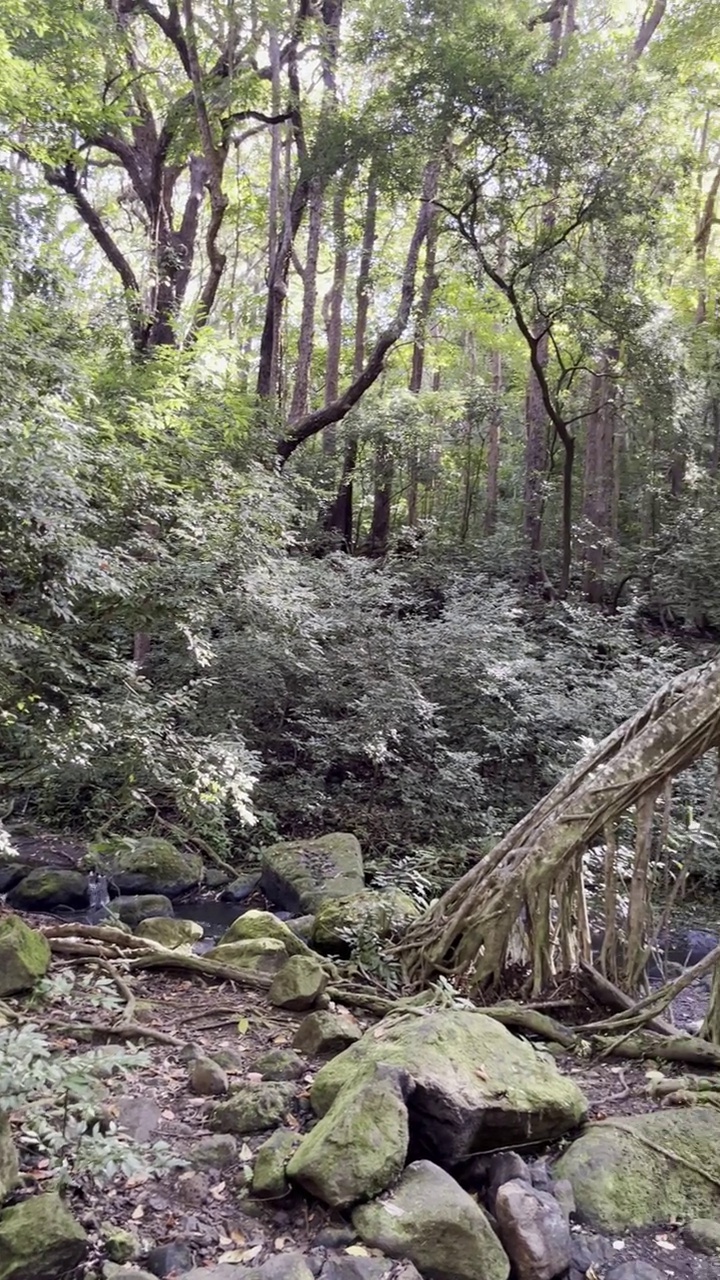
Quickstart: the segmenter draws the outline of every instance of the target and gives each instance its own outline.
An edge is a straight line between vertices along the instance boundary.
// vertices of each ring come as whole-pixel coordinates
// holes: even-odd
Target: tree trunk
[[[294,386],[289,418],[291,424],[298,422],[307,413],[311,366],[314,348],[315,313],[317,298],[317,274],[323,214],[323,188],[318,178],[311,181],[308,203],[308,232],[303,284],[303,303]]]
[[[601,604],[605,597],[605,565],[607,560],[608,544],[612,537],[615,484],[615,452],[616,386],[614,365],[618,355],[617,348],[608,348],[602,353],[599,372],[593,372],[591,380],[591,411],[587,424],[582,512],[587,530],[585,548],[585,593],[592,603]]]
[[[535,370],[530,368],[526,394],[526,437],[525,460],[524,503],[523,521],[525,537],[530,559],[530,576],[534,581],[539,574],[542,545],[542,525],[544,505],[544,493],[548,464],[548,420],[541,385]],[[537,360],[543,372],[547,369],[549,350],[549,340],[544,320],[539,320],[533,327],[533,336],[537,341]]]
[[[333,278],[331,288],[324,301],[323,310],[326,327],[327,346],[324,401],[326,406],[331,404],[339,397],[340,371],[343,341],[343,310],[348,260],[348,248],[346,228],[346,199],[356,171],[354,165],[345,173],[337,184],[333,200]],[[335,452],[336,435],[333,423],[323,434],[324,451],[331,454]]]
[[[375,453],[375,479],[374,498],[371,525],[366,548],[367,554],[372,557],[381,557],[387,554],[391,527],[392,499],[392,484],[394,468],[391,446],[386,436],[382,435],[378,442]]]
[[[487,444],[487,470],[484,527],[484,533],[491,535],[496,531],[497,523],[499,488],[500,437],[502,418],[503,375],[502,358],[500,351],[493,351],[490,362],[491,370],[492,406],[489,418]]]

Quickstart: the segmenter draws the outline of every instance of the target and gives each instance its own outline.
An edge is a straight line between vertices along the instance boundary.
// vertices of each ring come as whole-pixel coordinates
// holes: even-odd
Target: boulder
[[[85,1256],[87,1248],[87,1237],[85,1231],[68,1210],[57,1193],[48,1192],[38,1194],[4,1210],[0,1215],[0,1280],[56,1280],[72,1273]]]
[[[498,1189],[495,1201],[495,1212],[501,1241],[514,1266],[518,1280],[553,1280],[567,1271],[571,1258],[571,1237],[566,1215],[558,1202],[549,1193],[537,1190],[526,1182],[517,1179],[503,1183]]]
[[[228,1100],[215,1105],[210,1115],[209,1125],[214,1131],[242,1135],[259,1132],[277,1125],[292,1105],[295,1095],[294,1087],[290,1083],[269,1082],[245,1085],[234,1091]]]
[[[138,1257],[143,1251],[143,1246],[136,1232],[119,1227],[111,1223],[103,1223],[100,1230],[105,1250],[110,1261],[121,1265],[127,1263]]]
[[[254,1062],[253,1069],[261,1074],[265,1079],[273,1081],[286,1081],[299,1079],[307,1070],[307,1064],[305,1060],[292,1050],[277,1048],[260,1055]]]
[[[192,1251],[189,1245],[183,1241],[173,1241],[155,1247],[147,1254],[147,1267],[156,1277],[178,1276],[186,1272],[193,1267],[195,1259]]]
[[[299,955],[313,956],[314,954],[307,945],[292,931],[288,925],[269,912],[258,910],[250,910],[237,918],[220,938],[219,946],[247,940],[260,940],[270,938],[281,942],[288,956]]]
[[[186,850],[180,850],[168,840],[154,837],[144,837],[137,840],[124,840],[95,847],[96,866],[102,873],[107,875],[121,894],[162,895],[171,899],[200,883],[203,876],[203,863],[199,856]]]
[[[667,1280],[667,1272],[643,1260],[636,1259],[621,1263],[613,1267],[605,1273],[605,1280]]]
[[[191,1166],[196,1169],[224,1169],[236,1163],[238,1159],[238,1145],[236,1139],[231,1134],[220,1133],[206,1136],[198,1140],[188,1153],[188,1159]]]
[[[81,909],[88,906],[88,877],[79,871],[41,867],[35,867],[8,893],[8,902],[11,907],[28,911],[49,911],[61,906],[66,906],[73,909]]]
[[[5,894],[16,886],[33,868],[29,865],[23,864],[15,860],[7,865],[0,865],[0,894]]]
[[[250,897],[260,885],[260,872],[255,872],[242,875],[226,884],[220,895],[221,901],[241,902]]]
[[[390,1280],[391,1276],[398,1280],[423,1280],[413,1265],[407,1261],[401,1269],[391,1259],[377,1256],[363,1256],[342,1254],[329,1257],[322,1269],[322,1280]]]
[[[507,1280],[510,1269],[509,1261],[484,1211],[445,1171],[428,1161],[422,1160],[409,1165],[393,1190],[380,1199],[356,1209],[352,1216],[353,1224],[365,1243],[393,1257],[409,1259],[428,1280]]]
[[[313,944],[320,948],[342,953],[350,948],[348,935],[361,930],[370,931],[379,938],[385,938],[405,922],[418,916],[420,912],[413,900],[401,890],[392,888],[381,892],[366,890],[344,898],[333,898],[320,903],[316,913],[313,934]]]
[[[216,946],[206,953],[206,958],[239,969],[257,973],[276,974],[287,961],[288,955],[283,943],[278,939],[267,937],[260,937]]]
[[[219,1096],[227,1093],[229,1087],[227,1074],[219,1064],[208,1057],[199,1057],[190,1064],[188,1075],[190,1087],[193,1093],[203,1096]]]
[[[347,1011],[333,1012],[323,1010],[311,1013],[300,1023],[293,1041],[294,1047],[310,1055],[329,1055],[339,1053],[362,1038],[362,1032],[358,1023]]]
[[[171,900],[164,895],[154,894],[139,894],[129,896],[121,895],[112,901],[109,908],[111,915],[117,916],[120,921],[132,929],[136,928],[147,918],[174,917],[174,911]]]
[[[683,1230],[683,1240],[688,1247],[697,1252],[710,1255],[720,1255],[720,1221],[706,1218],[699,1218],[692,1220],[686,1224]]]
[[[169,949],[173,949],[190,944],[202,938],[204,932],[202,926],[194,921],[164,916],[157,917],[147,917],[140,921],[134,932],[136,936],[154,941]]]
[[[0,1205],[15,1186],[18,1180],[18,1162],[17,1153],[8,1119],[4,1112],[0,1111]]]
[[[400,1067],[414,1079],[416,1088],[408,1102],[413,1148],[448,1167],[473,1153],[553,1140],[579,1124],[588,1110],[586,1100],[573,1082],[563,1077],[552,1061],[536,1053],[529,1042],[516,1038],[496,1020],[472,1011],[450,1010],[384,1020],[318,1072],[310,1094],[315,1114],[324,1115],[348,1080],[377,1063]]]
[[[714,1178],[720,1185],[720,1114],[712,1107],[699,1106],[684,1110],[666,1110],[594,1123],[570,1146],[555,1166],[556,1173],[572,1183],[578,1218],[598,1230],[618,1234],[630,1228],[701,1217],[720,1218],[720,1186],[709,1180]],[[655,1150],[660,1145],[697,1168],[699,1172]]]
[[[364,874],[360,845],[354,834],[334,833],[313,840],[278,843],[264,850],[262,857],[261,886],[268,898],[293,914],[313,913],[321,903],[329,898],[342,898],[364,890]]]
[[[310,956],[292,955],[276,975],[269,990],[269,1002],[279,1008],[295,1011],[311,1009],[327,985],[328,975],[318,960]]]
[[[315,915],[304,915],[289,919],[287,923],[292,932],[303,941],[309,944],[312,940],[315,924]]]
[[[18,917],[12,915],[0,920],[0,997],[30,989],[47,972],[51,958],[50,946],[44,935],[30,928]]]
[[[210,867],[204,866],[203,884],[206,888],[211,890],[222,889],[231,882],[231,877],[223,870],[219,867]]]
[[[278,1198],[286,1194],[288,1190],[286,1175],[286,1168],[301,1139],[299,1134],[293,1130],[280,1128],[257,1149],[253,1172],[252,1185],[252,1194],[259,1197]]]
[[[316,1197],[332,1207],[346,1206],[376,1196],[393,1182],[404,1168],[409,1144],[408,1114],[405,1099],[413,1087],[407,1076],[395,1069],[376,1067],[374,1071],[350,1083],[337,1097],[333,1106],[306,1136],[287,1167],[288,1177]]]

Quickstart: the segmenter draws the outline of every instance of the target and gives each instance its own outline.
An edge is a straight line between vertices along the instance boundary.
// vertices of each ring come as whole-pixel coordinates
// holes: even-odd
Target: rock
[[[185,1242],[178,1241],[154,1247],[147,1256],[147,1267],[156,1277],[165,1277],[171,1275],[180,1275],[193,1267],[194,1263],[193,1252]]]
[[[277,973],[287,961],[288,955],[284,946],[280,939],[268,938],[247,939],[237,942],[219,945],[207,952],[206,958],[241,970],[260,973]]]
[[[197,941],[203,937],[204,930],[200,924],[194,921],[160,916],[158,917],[147,917],[140,921],[134,932],[136,936],[154,941],[165,947],[172,949]]]
[[[309,944],[312,940],[315,924],[315,915],[305,915],[292,918],[288,921],[288,926],[295,935],[305,942]]]
[[[586,1113],[587,1103],[575,1083],[561,1076],[554,1063],[535,1054],[531,1046],[485,1015],[464,1010],[449,1010],[401,1020],[387,1019],[319,1071],[311,1090],[311,1101],[316,1114],[324,1115],[347,1080],[376,1062],[399,1067],[411,1074],[417,1086],[409,1102],[411,1132],[417,1148],[435,1156],[445,1166],[461,1161],[471,1153],[513,1144],[550,1141],[576,1126]],[[305,1020],[329,1016],[315,1013]]]
[[[683,1240],[690,1249],[705,1254],[711,1255],[720,1253],[720,1221],[707,1218],[696,1218],[687,1223],[683,1229]]]
[[[227,1075],[223,1068],[210,1058],[202,1057],[194,1060],[190,1065],[188,1075],[191,1090],[197,1095],[218,1096],[227,1093],[229,1086]]]
[[[653,1265],[641,1260],[634,1260],[622,1263],[612,1268],[606,1273],[605,1280],[667,1280],[667,1274],[661,1271]]]
[[[314,1280],[314,1273],[310,1270],[306,1257],[298,1252],[288,1252],[272,1256],[258,1269],[263,1280]]]
[[[231,877],[219,867],[208,867],[204,867],[203,884],[206,888],[212,890],[221,889],[228,885],[231,881]]]
[[[276,975],[269,990],[269,1000],[275,1007],[296,1011],[311,1009],[324,990],[329,977],[318,960],[309,956],[293,955]]]
[[[210,1127],[217,1132],[226,1132],[242,1135],[259,1132],[277,1125],[292,1105],[296,1092],[290,1083],[266,1083],[245,1085],[233,1092],[228,1100],[215,1105],[210,1115]]]
[[[278,843],[264,850],[262,858],[261,887],[270,900],[293,913],[314,913],[319,905],[328,898],[346,897],[364,890],[364,876],[360,844],[354,835],[334,832],[314,840]]]
[[[119,1264],[124,1264],[138,1257],[144,1249],[137,1234],[131,1230],[127,1230],[105,1222],[101,1228],[101,1233],[108,1258],[113,1262]]]
[[[396,1069],[377,1067],[372,1074],[360,1077],[343,1089],[328,1112],[305,1137],[287,1167],[288,1177],[316,1197],[332,1207],[346,1206],[377,1195],[391,1184],[404,1168],[409,1144],[408,1114],[405,1100],[412,1087],[408,1077]]]
[[[151,1273],[143,1269],[129,1268],[117,1264],[112,1262],[106,1262],[103,1266],[103,1280],[156,1280],[156,1277]]]
[[[256,1059],[253,1065],[253,1069],[261,1074],[265,1079],[274,1081],[298,1080],[307,1070],[307,1064],[305,1060],[292,1050],[277,1048],[268,1051]]]
[[[189,851],[179,849],[169,841],[154,837],[106,842],[93,848],[96,870],[106,875],[121,894],[140,895],[161,895],[172,898],[199,884],[203,876],[203,863],[199,856]]]
[[[18,1158],[8,1118],[4,1112],[0,1111],[0,1205],[4,1201],[8,1194],[15,1186],[18,1180]]]
[[[88,905],[88,876],[74,870],[56,869],[42,867],[35,867],[8,894],[9,905],[14,908],[30,911],[49,911],[60,906],[80,909]]]
[[[495,1201],[495,1217],[498,1223],[501,1241],[515,1268],[519,1280],[553,1280],[568,1269],[571,1257],[570,1232],[566,1217],[560,1205],[549,1193],[537,1190],[526,1182],[516,1179],[504,1183],[499,1187]]]
[[[700,1106],[688,1109],[665,1110],[593,1124],[568,1148],[555,1167],[557,1175],[572,1182],[579,1220],[601,1231],[620,1234],[628,1228],[702,1217],[720,1218],[720,1187],[687,1166],[660,1154],[641,1140],[645,1138],[679,1155],[720,1182],[720,1114],[714,1108]]]
[[[552,1193],[565,1214],[566,1220],[575,1214],[576,1210],[575,1198],[572,1185],[568,1179],[559,1179],[554,1184]]]
[[[428,1161],[422,1160],[408,1165],[393,1191],[378,1200],[355,1209],[351,1219],[361,1238],[370,1246],[380,1249],[390,1256],[409,1259],[428,1280],[507,1280],[510,1268],[508,1260],[483,1210],[445,1171]]]
[[[357,1234],[353,1228],[344,1225],[336,1227],[328,1226],[319,1231],[313,1241],[313,1246],[334,1249],[339,1249],[351,1245],[357,1238]]]
[[[45,936],[30,928],[18,916],[10,915],[0,921],[0,997],[30,989],[47,971],[51,958],[50,946]]]
[[[293,1041],[294,1047],[312,1056],[337,1054],[362,1038],[362,1031],[355,1019],[346,1011],[335,1013],[323,1010],[311,1013],[300,1024]]]
[[[231,1134],[219,1133],[201,1138],[191,1149],[188,1156],[189,1162],[194,1169],[224,1169],[236,1163],[238,1159],[238,1145],[236,1140]]]
[[[269,912],[258,910],[250,910],[237,918],[221,937],[219,945],[224,945],[249,940],[257,940],[271,938],[282,943],[288,956],[308,955],[317,961],[317,958],[308,946],[290,929],[288,925]]]
[[[571,1235],[571,1265],[581,1273],[584,1278],[588,1270],[600,1270],[617,1262],[617,1253],[613,1247],[612,1241],[600,1236],[585,1234],[581,1235],[574,1231]]]
[[[221,1264],[211,1267],[197,1267],[180,1275],[177,1280],[262,1280],[262,1274],[260,1269],[229,1264]]]
[[[256,1155],[252,1183],[252,1194],[260,1197],[279,1198],[287,1193],[286,1167],[301,1140],[300,1135],[290,1129],[279,1129],[258,1148]]]
[[[39,1193],[0,1212],[0,1280],[58,1280],[72,1273],[85,1256],[87,1249],[87,1237],[85,1231],[65,1206],[57,1192]]]
[[[488,1165],[488,1189],[487,1200],[490,1211],[494,1212],[495,1199],[498,1191],[503,1184],[515,1180],[526,1182],[531,1182],[530,1171],[526,1163],[516,1152],[509,1151],[495,1154],[490,1159]]]
[[[31,866],[15,861],[8,865],[0,865],[0,894],[5,894],[12,889],[32,870]]]
[[[393,1262],[387,1258],[369,1256],[365,1257],[344,1254],[329,1257],[322,1270],[322,1280],[382,1280],[392,1274],[394,1266]]]
[[[259,871],[242,875],[227,883],[220,896],[222,901],[241,902],[250,897],[260,885],[260,876]]]
[[[154,894],[140,894],[129,896],[121,895],[110,903],[110,913],[117,916],[123,923],[135,930],[146,918],[171,917],[175,914],[170,899],[166,896]]]
[[[379,938],[385,938],[404,922],[419,916],[420,912],[413,900],[401,890],[392,888],[381,892],[366,890],[344,898],[333,898],[321,903],[317,909],[312,941],[318,948],[343,953],[351,949],[347,934],[368,929]]]
[[[153,1138],[160,1124],[161,1118],[161,1109],[151,1098],[143,1097],[120,1096],[116,1101],[118,1124],[134,1141],[142,1144],[150,1142]]]
[[[241,1052],[229,1047],[223,1047],[214,1051],[213,1056],[213,1060],[219,1064],[227,1072],[232,1073],[245,1072],[247,1069],[247,1060]]]

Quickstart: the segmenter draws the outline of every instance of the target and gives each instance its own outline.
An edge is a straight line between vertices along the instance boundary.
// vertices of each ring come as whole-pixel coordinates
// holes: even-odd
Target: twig
[[[92,1022],[67,1022],[60,1019],[44,1018],[42,1024],[51,1027],[56,1031],[73,1037],[77,1033],[133,1039],[151,1039],[176,1048],[184,1048],[186,1042],[166,1032],[134,1022],[125,1022],[108,1025]]]
[[[121,1024],[133,1023],[136,1005],[136,999],[131,989],[114,967],[106,960],[101,959],[98,966],[111,977],[121,995],[127,1001],[122,1015]]]

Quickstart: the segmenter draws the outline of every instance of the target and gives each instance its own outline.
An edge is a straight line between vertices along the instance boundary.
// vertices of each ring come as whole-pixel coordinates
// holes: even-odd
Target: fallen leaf
[[[475,1069],[475,1073],[478,1078],[484,1081],[488,1081],[488,1075],[483,1065],[479,1067]]]
[[[261,1083],[263,1079],[262,1074],[257,1072],[249,1072],[246,1077],[247,1081],[251,1083]]]
[[[240,1156],[241,1160],[246,1161],[251,1160],[253,1156],[253,1151],[247,1143],[243,1143],[240,1152]]]
[[[213,1198],[217,1200],[222,1200],[224,1197],[224,1193],[226,1186],[226,1182],[221,1182],[212,1187],[210,1193]]]
[[[131,1215],[132,1219],[136,1221],[143,1219],[145,1211],[143,1205],[136,1206]]]
[[[246,1253],[239,1249],[227,1251],[221,1254],[218,1260],[221,1263],[242,1263],[245,1259]]]
[[[287,1243],[287,1238],[282,1236],[275,1239],[274,1243],[274,1247],[276,1251],[282,1251]]]
[[[245,1235],[240,1231],[235,1229],[230,1231],[230,1242],[231,1242],[239,1246],[244,1246],[247,1242]],[[224,1241],[220,1242],[224,1244]]]
[[[661,1236],[657,1236],[655,1239],[655,1243],[661,1248],[667,1251],[675,1251],[676,1247],[667,1237]]]
[[[351,1245],[345,1249],[345,1253],[352,1256],[357,1256],[366,1257],[370,1256],[369,1250],[361,1245]]]
[[[615,1240],[612,1247],[618,1251],[622,1251],[625,1247],[625,1242],[621,1240]]]
[[[245,1017],[240,1017],[237,1022],[237,1030],[240,1035],[244,1035],[248,1031],[249,1027],[249,1020]]]
[[[240,1260],[243,1262],[247,1262],[252,1260],[258,1256],[262,1252],[263,1246],[261,1243],[249,1249],[244,1251]]]
[[[383,1207],[386,1212],[391,1216],[399,1218],[405,1216],[405,1211],[400,1207],[392,1203],[386,1203]]]
[[[171,1109],[166,1109],[161,1112],[161,1116],[166,1119],[171,1120],[176,1119],[175,1114]]]

